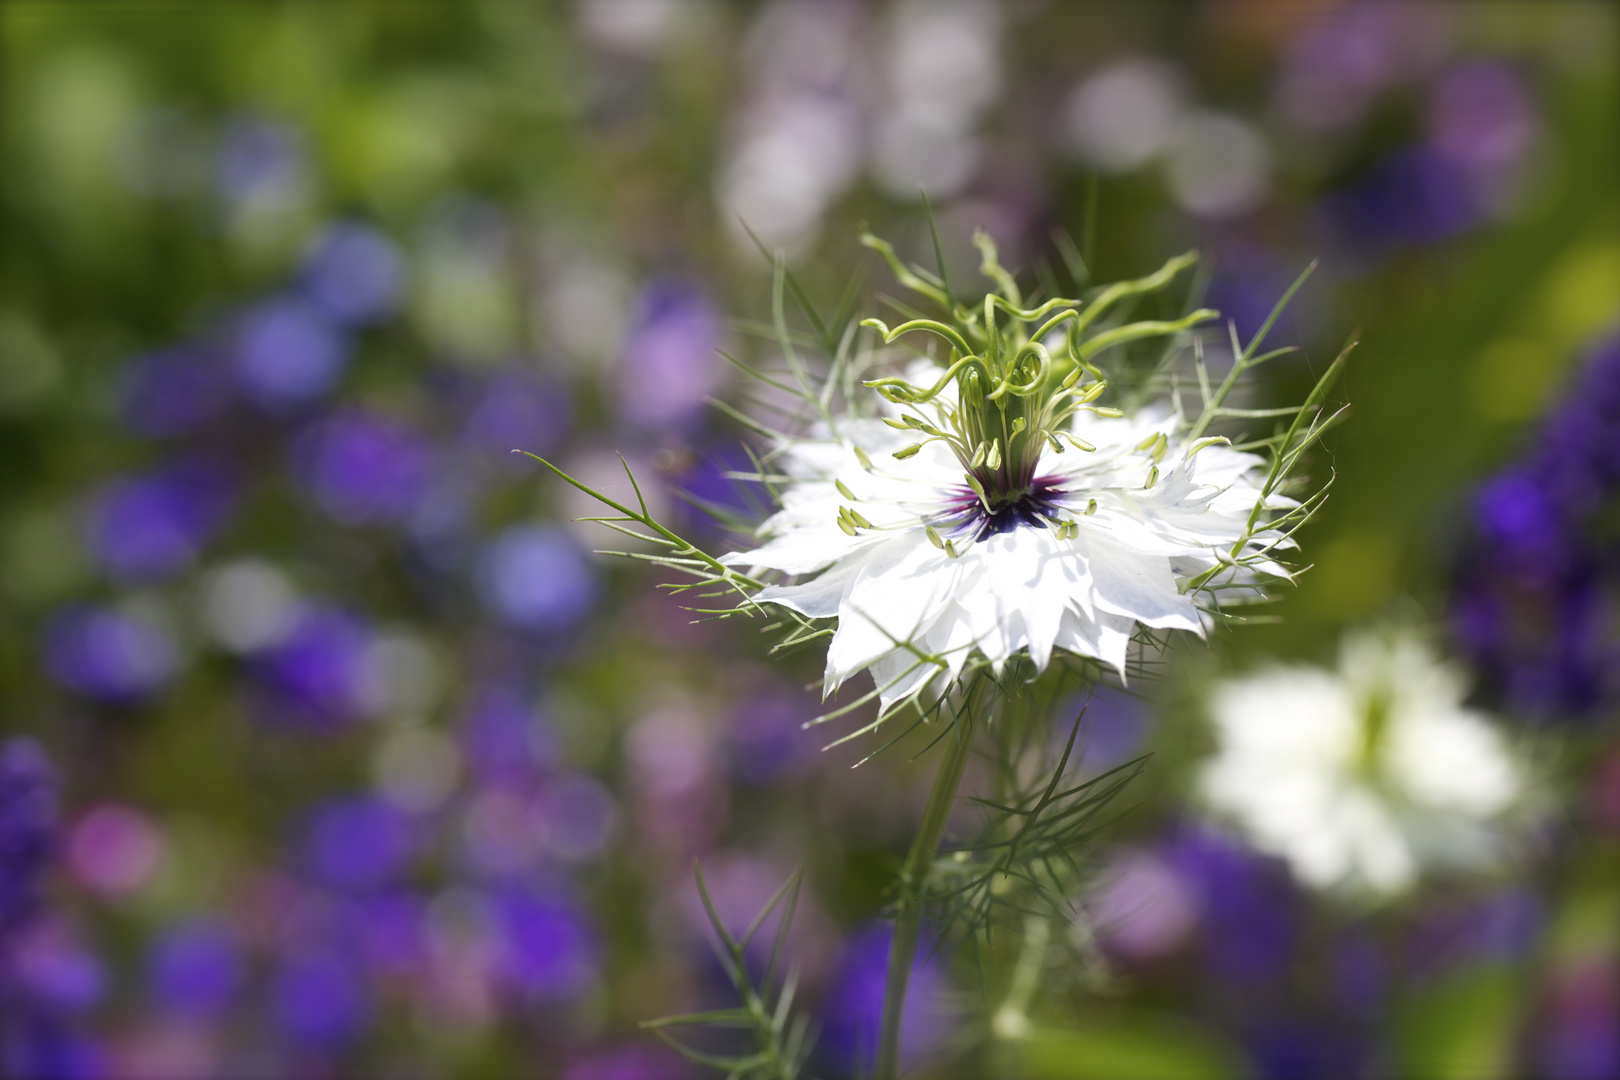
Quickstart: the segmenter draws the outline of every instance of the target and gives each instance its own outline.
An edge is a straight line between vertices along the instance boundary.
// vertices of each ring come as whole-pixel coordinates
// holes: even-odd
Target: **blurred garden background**
[[[1160,679],[1098,690],[1082,724],[1083,774],[1152,753],[1088,860],[1070,959],[1043,972],[1028,1031],[993,1031],[968,958],[937,952],[920,969],[907,1030],[920,1077],[1098,1078],[1606,1077],[1620,1067],[1620,14],[1602,3],[1540,3],[579,0],[361,4],[12,3],[0,16],[0,1073],[9,1078],[536,1077],[630,1080],[704,1075],[636,1028],[640,1020],[727,1003],[691,871],[699,858],[724,918],[743,924],[799,866],[806,880],[790,942],[819,1031],[814,1076],[860,1076],[882,992],[885,893],[926,796],[928,775],[902,747],[852,771],[859,745],[821,753],[818,657],[775,664],[750,625],[696,622],[636,564],[604,558],[589,504],[514,448],[622,492],[621,454],[665,515],[713,547],[732,542],[678,493],[731,506],[747,431],[707,403],[739,389],[720,351],[764,359],[774,250],[827,307],[848,291],[872,315],[887,275],[856,239],[861,221],[929,263],[926,190],[957,279],[973,276],[972,230],[984,227],[1031,282],[1072,243],[1097,282],[1140,275],[1196,247],[1205,299],[1248,336],[1307,264],[1319,263],[1275,333],[1301,350],[1244,393],[1257,406],[1298,400],[1349,338],[1361,340],[1338,392],[1353,408],[1311,466],[1333,495],[1300,540],[1310,569],[1258,622],[1167,653]],[[1330,663],[1345,630],[1390,620],[1424,624],[1507,734],[1541,794],[1502,865],[1365,904],[1313,891],[1196,807],[1193,775],[1213,743],[1202,702],[1211,680],[1276,659]],[[1081,701],[1053,717],[1060,742]]]

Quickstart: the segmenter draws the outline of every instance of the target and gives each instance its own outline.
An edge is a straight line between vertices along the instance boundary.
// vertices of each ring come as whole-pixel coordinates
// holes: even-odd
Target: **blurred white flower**
[[[1240,118],[1215,112],[1195,112],[1181,119],[1172,136],[1165,163],[1167,181],[1173,198],[1183,209],[1198,216],[1213,219],[1234,218],[1257,208],[1269,193],[1272,157],[1268,142],[1257,128]]]
[[[1211,805],[1243,826],[1258,849],[1287,859],[1300,879],[1313,887],[1390,895],[1413,885],[1425,864],[1484,869],[1501,854],[1500,818],[1522,800],[1526,779],[1505,741],[1482,714],[1461,707],[1466,687],[1462,676],[1412,633],[1363,634],[1346,639],[1337,672],[1307,666],[1280,666],[1223,683],[1210,703],[1220,747],[1200,777],[1203,795]]]
[[[1184,107],[1184,80],[1178,68],[1163,61],[1138,56],[1111,64],[1080,82],[1065,104],[1064,117],[1065,133],[1074,150],[1098,171],[1123,172],[1147,163],[1166,149]]]

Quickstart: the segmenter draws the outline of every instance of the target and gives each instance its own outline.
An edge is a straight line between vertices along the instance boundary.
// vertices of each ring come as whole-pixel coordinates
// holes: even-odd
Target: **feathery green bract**
[[[787,970],[779,987],[774,986],[781,964],[783,948],[794,916],[802,877],[797,872],[777,890],[740,937],[730,935],[711,900],[699,865],[694,861],[696,884],[716,939],[715,948],[718,961],[743,1003],[738,1007],[662,1018],[640,1024],[691,1062],[721,1071],[730,1080],[797,1080],[813,1047],[814,1033],[809,1019],[794,1007],[798,976],[796,967]],[[752,1047],[733,1053],[697,1049],[670,1032],[672,1028],[699,1027],[746,1032]],[[779,921],[762,975],[757,985],[748,967],[748,950],[774,911],[780,910]]]
[[[1096,836],[1119,816],[1115,800],[1145,765],[1146,757],[1125,762],[1086,780],[1075,776],[1083,747],[1084,709],[1076,716],[1055,762],[1048,757],[1050,718],[1059,699],[1095,679],[1093,673],[1073,669],[1039,681],[1010,665],[999,679],[982,672],[977,681],[985,700],[962,703],[995,714],[990,730],[993,746],[988,754],[990,793],[972,798],[982,818],[975,834],[947,847],[934,862],[922,891],[930,914],[942,937],[959,932],[973,945],[988,944],[998,925],[1036,915],[1067,925],[1078,916],[1073,899],[1093,870],[1086,861]]]

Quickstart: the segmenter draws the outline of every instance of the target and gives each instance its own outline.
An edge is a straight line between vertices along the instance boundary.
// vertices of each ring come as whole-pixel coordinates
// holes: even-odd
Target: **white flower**
[[[771,466],[788,479],[780,510],[761,526],[762,546],[726,557],[731,565],[776,570],[798,580],[764,589],[757,597],[815,618],[838,617],[827,660],[826,693],[870,667],[885,710],[920,690],[935,695],[948,689],[976,650],[998,672],[1023,649],[1040,671],[1058,648],[1124,670],[1128,643],[1138,626],[1203,632],[1205,620],[1186,585],[1201,574],[1226,566],[1226,579],[1254,584],[1260,572],[1283,575],[1284,568],[1256,554],[1279,537],[1249,520],[1260,498],[1258,458],[1216,443],[1189,453],[1179,416],[1160,406],[1128,417],[1089,408],[1085,391],[1064,390],[1026,408],[1032,421],[987,439],[952,383],[928,401],[887,407],[885,419],[851,419],[778,447]],[[909,386],[931,386],[943,373],[931,365],[908,372]],[[1230,567],[1232,555],[1252,557],[1248,568]],[[1293,501],[1274,496],[1269,507],[1294,506]],[[1051,439],[1029,436],[1029,430],[1053,432]],[[979,409],[999,420],[993,402]],[[940,435],[968,430],[966,439]]]
[[[1411,634],[1361,635],[1345,640],[1338,672],[1303,666],[1279,666],[1222,684],[1214,693],[1211,708],[1220,747],[1202,773],[1202,791],[1209,803],[1241,824],[1259,849],[1286,859],[1302,881],[1317,888],[1392,894],[1412,885],[1425,863],[1481,869],[1501,852],[1499,818],[1520,801],[1526,782],[1502,737],[1481,714],[1460,707],[1466,687],[1459,673],[1439,660],[1427,645]]]

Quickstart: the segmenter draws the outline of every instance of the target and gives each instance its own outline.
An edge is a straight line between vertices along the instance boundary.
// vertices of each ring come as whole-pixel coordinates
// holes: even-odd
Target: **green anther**
[[[948,557],[952,559],[958,558],[959,554],[953,542],[948,540],[944,543],[944,549]]]
[[[1057,437],[1055,433],[1049,431],[1044,433],[1044,435],[1055,453],[1064,453],[1064,447]]]
[[[1077,397],[1077,401],[1082,404],[1091,402],[1101,395],[1108,385],[1105,381],[1099,381],[1092,384],[1088,387]]]
[[[1122,410],[1112,407],[1098,407],[1093,410],[1096,415],[1100,417],[1115,418],[1122,417],[1124,414]]]
[[[1156,464],[1162,460],[1167,448],[1167,436],[1163,433],[1159,433],[1152,452],[1152,461]]]
[[[908,459],[915,456],[922,448],[924,444],[919,442],[910,445],[894,452],[892,455],[895,459],[902,460]]]
[[[1009,439],[1016,436],[1026,429],[1026,420],[1022,417],[1016,417],[1013,422]]]
[[[843,497],[855,501],[856,497],[843,481],[835,479],[835,486],[838,491]]]
[[[931,525],[925,525],[925,532],[931,544],[942,551],[945,547],[945,542]]]
[[[870,521],[858,512],[853,510],[847,510],[848,518],[854,522],[857,527],[866,529],[870,529],[874,528]]]
[[[859,446],[853,447],[854,453],[859,463],[863,469],[869,472],[874,469],[874,465],[866,452]]]
[[[1059,389],[1066,390],[1075,386],[1081,377],[1083,371],[1076,366],[1060,384]]]
[[[1088,506],[1084,512],[1085,516],[1092,516],[1097,512],[1098,506],[1098,501],[1094,498],[1089,500]]]
[[[985,459],[987,447],[985,443],[981,443],[976,446],[973,456],[970,461],[970,467],[974,468],[978,468],[983,465]]]
[[[854,525],[840,515],[837,522],[840,529],[846,534],[852,537],[856,536],[856,530]]]
[[[1083,451],[1090,452],[1095,451],[1095,446],[1087,441],[1070,435],[1071,442],[1079,449]]]
[[[1149,436],[1134,448],[1138,451],[1143,451],[1148,449],[1154,445],[1161,436],[1158,432]]]
[[[1144,490],[1152,487],[1157,481],[1159,474],[1157,465],[1150,467],[1146,481],[1144,485]]]
[[[992,470],[999,469],[1001,464],[1000,439],[992,439],[986,457],[985,464]]]
[[[926,426],[921,419],[911,414],[907,414],[901,418],[905,426],[912,429],[921,429]]]
[[[883,417],[882,422],[894,429],[905,431],[911,429],[911,425],[902,420],[898,420],[890,417]]]

